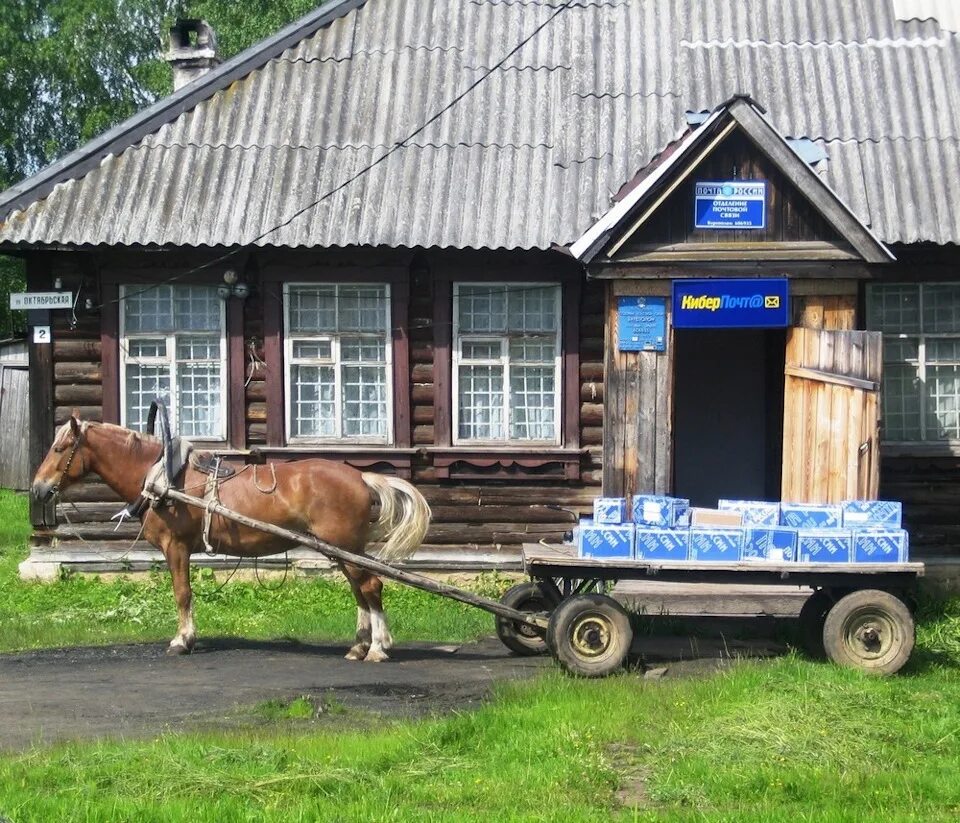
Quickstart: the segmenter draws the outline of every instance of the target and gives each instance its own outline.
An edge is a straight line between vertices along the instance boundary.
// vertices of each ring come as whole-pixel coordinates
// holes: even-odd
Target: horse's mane
[[[84,421],[82,425],[85,432],[88,428],[102,429],[112,434],[125,436],[127,448],[137,456],[143,454],[148,446],[156,446],[161,444],[159,438],[149,434],[137,432],[114,424],[94,421]]]

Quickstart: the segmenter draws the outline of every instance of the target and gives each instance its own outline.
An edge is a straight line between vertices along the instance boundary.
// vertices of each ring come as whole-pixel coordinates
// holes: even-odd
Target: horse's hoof
[[[360,661],[364,660],[368,652],[369,645],[365,644],[355,644],[348,652],[345,656],[346,660]]]
[[[369,662],[376,663],[383,662],[389,659],[388,654],[384,651],[371,649],[364,658],[364,662]]]
[[[181,643],[172,643],[167,647],[166,654],[169,656],[179,656],[191,654],[191,649]]]

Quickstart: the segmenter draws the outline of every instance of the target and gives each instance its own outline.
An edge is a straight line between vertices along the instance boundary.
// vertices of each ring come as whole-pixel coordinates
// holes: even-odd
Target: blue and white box
[[[842,528],[843,508],[839,505],[780,503],[780,525],[801,529],[821,529]]]
[[[847,530],[835,529],[798,529],[797,548],[799,561],[806,563],[850,563],[853,555],[853,533]]]
[[[581,520],[577,534],[578,551],[580,557],[603,558],[632,559],[633,555],[634,528],[633,524],[598,524],[590,520]]]
[[[593,519],[596,524],[623,524],[627,519],[626,512],[627,506],[625,498],[610,498],[600,497],[594,499],[594,517]]]
[[[909,535],[905,530],[897,528],[881,528],[860,529],[854,532],[854,561],[858,563],[892,563],[907,562],[909,555]]]
[[[753,501],[720,499],[717,506],[718,510],[734,511],[742,514],[742,521],[745,526],[758,525],[778,526],[780,522],[780,504],[775,502]]]
[[[688,553],[688,532],[684,530],[670,529],[641,525],[635,527],[635,556],[637,560],[687,561]]]
[[[634,495],[632,499],[632,514],[634,523],[669,528],[689,525],[689,518],[690,500],[686,499],[660,495]]]
[[[742,555],[742,560],[772,562],[794,562],[797,557],[797,532],[794,528],[779,526],[755,526],[746,528],[744,534],[744,545]]]
[[[843,527],[853,529],[877,526],[882,526],[895,529],[900,529],[902,525],[902,503],[893,501],[876,501],[858,500],[843,502]]]
[[[735,563],[740,561],[744,538],[744,532],[742,528],[702,527],[694,527],[689,530],[689,560],[694,561],[713,561]]]

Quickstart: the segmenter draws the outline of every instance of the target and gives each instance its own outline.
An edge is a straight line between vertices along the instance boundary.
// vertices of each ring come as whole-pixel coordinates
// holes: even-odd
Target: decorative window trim
[[[536,281],[554,283],[561,285],[561,391],[560,445],[546,448],[534,444],[454,445],[452,436],[453,426],[453,282],[517,283],[531,281],[529,269],[521,265],[492,272],[489,267],[467,272],[440,269],[434,275],[434,445],[427,450],[437,471],[437,478],[450,480],[501,479],[539,481],[551,479],[580,480],[583,451],[580,447],[580,299],[582,286],[580,273],[541,271]],[[563,465],[563,475],[551,478],[546,472],[559,463]],[[502,477],[494,478],[488,472],[493,460],[500,466]]]
[[[391,446],[394,442],[394,415],[395,395],[392,336],[390,331],[393,324],[391,290],[390,283],[368,283],[338,282],[324,283],[288,281],[282,284],[284,311],[284,413],[286,442],[292,446],[305,445],[374,445]],[[353,285],[384,286],[387,315],[386,325],[381,334],[377,333],[377,339],[383,339],[385,344],[384,362],[387,432],[385,438],[366,435],[353,436],[343,435],[342,411],[343,401],[341,341],[344,336],[373,337],[375,333],[369,332],[345,333],[337,330],[292,334],[290,318],[290,291],[298,287],[329,286],[337,287]],[[302,365],[294,355],[294,345],[296,341],[330,342],[331,351],[330,365],[336,370],[334,406],[337,434],[332,436],[293,435],[293,411],[292,370],[295,365]]]

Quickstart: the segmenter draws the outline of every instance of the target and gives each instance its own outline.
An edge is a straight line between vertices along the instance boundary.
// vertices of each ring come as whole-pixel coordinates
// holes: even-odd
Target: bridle
[[[76,434],[74,443],[58,479],[57,483],[52,486],[51,491],[53,496],[59,495],[63,481],[67,474],[77,454],[82,438],[83,429],[81,427]]]

